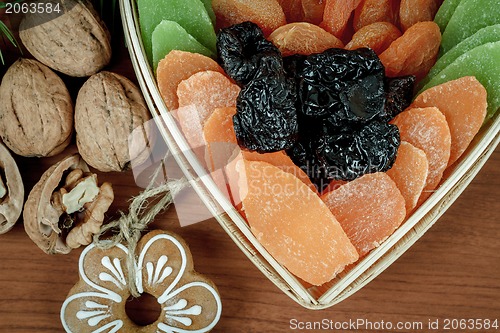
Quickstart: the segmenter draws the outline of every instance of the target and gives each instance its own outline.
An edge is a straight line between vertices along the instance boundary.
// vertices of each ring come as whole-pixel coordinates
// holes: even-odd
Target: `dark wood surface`
[[[223,303],[223,316],[213,332],[306,332],[290,326],[292,321],[307,322],[327,320],[338,322],[363,319],[373,322],[421,322],[426,333],[428,321],[440,320],[442,332],[444,320],[477,318],[500,319],[500,200],[500,151],[498,148],[476,178],[460,197],[429,232],[388,269],[363,289],[343,302],[327,310],[315,311],[304,309],[286,296],[252,265],[213,219],[184,228],[180,227],[174,208],[160,215],[151,227],[175,231],[185,238],[192,251],[196,269],[213,279],[219,289]],[[47,256],[33,244],[24,231],[23,222],[19,221],[12,231],[0,237],[0,332],[63,332],[58,314],[69,290],[79,280],[77,262],[81,250],[75,250],[69,255]],[[99,179],[112,181],[117,195],[111,211],[125,210],[129,198],[141,190],[135,186],[131,172],[101,175]],[[18,158],[27,193],[37,181],[40,176],[58,158],[42,159]],[[129,61],[127,51],[120,45],[120,52],[116,52],[110,70],[117,71],[134,80],[134,73]],[[74,97],[83,80],[65,78]],[[483,332],[500,332],[500,329],[491,329]],[[368,331],[361,327],[355,332]],[[8,56],[15,58],[15,51]],[[412,332],[419,330],[398,330]]]

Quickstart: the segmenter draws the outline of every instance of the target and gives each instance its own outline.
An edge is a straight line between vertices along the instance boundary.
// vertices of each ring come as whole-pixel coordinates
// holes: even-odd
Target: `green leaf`
[[[0,36],[2,36],[2,40],[5,36],[7,38],[9,42],[17,48],[19,47],[16,39],[15,38],[15,37],[10,30],[5,24],[3,21],[0,21]],[[1,49],[0,50],[0,60],[3,66],[4,64],[5,66],[4,58]]]

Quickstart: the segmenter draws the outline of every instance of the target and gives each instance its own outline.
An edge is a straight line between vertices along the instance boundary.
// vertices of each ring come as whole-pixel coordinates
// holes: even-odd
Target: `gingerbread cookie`
[[[136,287],[140,293],[147,293],[155,297],[161,306],[160,317],[153,323],[146,326],[138,326],[126,315],[125,306],[130,294],[127,282],[128,273],[126,259],[128,250],[125,246],[119,245],[108,250],[101,250],[93,244],[84,249],[80,257],[79,264],[80,281],[71,289],[61,309],[61,321],[66,332],[143,332],[160,333],[191,332],[201,333],[210,331],[217,323],[220,318],[222,306],[219,294],[214,284],[204,276],[194,271],[191,254],[185,242],[174,234],[162,231],[154,231],[145,235],[137,245],[136,258]]]

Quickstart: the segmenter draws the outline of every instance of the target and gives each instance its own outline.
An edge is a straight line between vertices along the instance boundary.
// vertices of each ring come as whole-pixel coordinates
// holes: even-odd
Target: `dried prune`
[[[248,84],[262,68],[267,68],[267,72],[278,72],[282,71],[282,60],[280,52],[277,47],[270,42],[266,40],[262,31],[257,25],[251,22],[244,22],[220,30],[217,36],[217,47],[219,62],[227,74],[241,86]]]
[[[314,136],[302,137],[300,141],[292,148],[287,151],[294,162],[306,172],[315,183],[325,185],[331,180],[353,180],[367,173],[384,172],[391,168],[395,160],[400,141],[399,131],[396,126],[374,120],[365,125],[355,128],[347,128],[339,129],[324,125],[318,129],[318,134]]]
[[[297,138],[298,130],[297,112],[295,107],[296,95],[293,83],[282,75],[265,75],[255,78],[243,88],[238,97],[237,102],[237,113],[233,118],[234,128],[239,145],[248,149],[256,151],[260,153],[269,152],[273,152],[290,148],[295,142]]]
[[[412,102],[415,80],[415,76],[411,75],[409,76],[405,76],[393,78],[388,78],[386,84],[386,101],[384,111],[379,114],[378,119],[384,122],[388,122],[408,107]]]
[[[377,56],[371,49],[362,48],[354,51],[339,49],[330,49],[322,53],[308,56],[297,75],[298,83],[298,96],[301,107],[301,112],[309,116],[327,118],[332,125],[341,125],[347,122],[366,122],[372,119],[383,110],[385,102],[384,81],[384,68]]]

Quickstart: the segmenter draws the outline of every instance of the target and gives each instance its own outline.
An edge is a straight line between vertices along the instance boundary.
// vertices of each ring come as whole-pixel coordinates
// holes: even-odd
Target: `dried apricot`
[[[212,6],[216,15],[219,28],[224,28],[236,24],[248,21],[250,21],[258,25],[263,31],[266,36],[279,27],[286,24],[286,19],[284,11],[277,0],[254,0],[250,1],[244,0],[212,0]]]
[[[429,165],[429,171],[426,182],[426,185],[419,199],[418,205],[429,197],[432,192],[436,189],[440,182],[444,171],[448,163],[450,155],[451,138],[450,131],[445,117],[436,107],[429,107],[425,108],[414,108],[408,109],[395,117],[390,123],[395,125],[399,128],[401,139],[424,151],[427,157]]]
[[[277,46],[283,57],[295,54],[309,55],[315,53],[320,53],[330,48],[343,48],[344,45],[338,38],[319,27],[313,24],[304,22],[297,23],[291,23],[283,26],[274,31],[269,37],[269,39],[273,44]]]
[[[292,174],[298,178],[312,190],[313,192],[318,193],[315,185],[311,181],[307,175],[302,169],[295,165],[288,155],[283,151],[276,152],[272,153],[267,153],[261,154],[257,152],[254,152],[242,150],[242,155],[245,160],[250,161],[257,161],[266,162],[279,168],[284,171]]]
[[[339,222],[361,257],[378,246],[400,226],[406,216],[405,201],[395,184],[386,173],[374,173],[365,175],[334,190],[321,197],[330,210]]]
[[[448,165],[452,164],[461,156],[481,127],[485,118],[487,110],[487,94],[486,90],[483,86],[475,77],[467,76],[435,86],[426,90],[416,97],[411,107],[437,107],[445,116],[448,123],[451,135],[451,150]]]
[[[415,75],[418,81],[427,74],[434,63],[437,57],[441,40],[441,34],[438,26],[433,22],[418,22],[407,30],[402,36],[397,39],[380,55],[380,59],[385,67],[387,76],[392,77],[410,75]]]
[[[323,18],[321,25],[325,30],[331,33],[337,37],[337,38],[342,39],[352,13],[354,11],[361,1],[362,0],[326,0],[324,11]]]
[[[302,1],[300,0],[278,0],[278,2],[282,8],[286,18],[287,23],[298,22],[304,21],[304,13],[302,7]]]
[[[223,73],[223,69],[212,59],[206,56],[200,54],[182,51],[174,50],[169,53],[160,62],[157,69],[157,80],[160,93],[168,109],[172,111],[179,107],[177,95],[177,88],[180,82],[187,79],[194,74],[199,72],[208,70]]]
[[[417,204],[419,198],[426,184],[429,168],[428,160],[424,151],[403,140],[400,145],[395,163],[391,169],[387,171],[387,175],[393,180],[400,191],[405,200],[406,215],[409,216]]]
[[[345,48],[349,50],[354,50],[359,48],[368,47],[375,51],[379,55],[389,47],[392,42],[401,36],[401,32],[392,24],[388,22],[376,22],[363,27],[354,34],[351,40],[346,46]]]
[[[239,174],[238,182],[244,211],[251,230],[255,237],[274,258],[292,273],[305,281],[314,285],[321,285],[331,280],[348,265],[358,260],[358,254],[339,223],[320,198],[309,189],[303,182],[293,175],[285,172],[276,167],[264,162],[242,160],[237,163],[236,168]]]
[[[406,31],[411,26],[418,22],[429,21],[433,21],[439,7],[441,1],[437,0],[401,0],[400,8],[399,13],[400,24],[402,31]]]
[[[237,97],[240,91],[239,87],[231,82],[225,75],[214,71],[203,71],[195,74],[180,83],[177,88],[177,94],[180,107],[194,105],[198,109],[200,122],[203,126],[205,121],[215,109],[219,108],[235,106]]]
[[[322,22],[326,1],[324,0],[301,0],[302,10],[304,14],[304,21],[318,25]]]
[[[355,32],[359,30],[363,27],[371,24],[377,22],[388,22],[397,25],[398,7],[400,1],[392,0],[363,0],[360,5],[356,9],[354,15],[354,19],[353,23]]]

